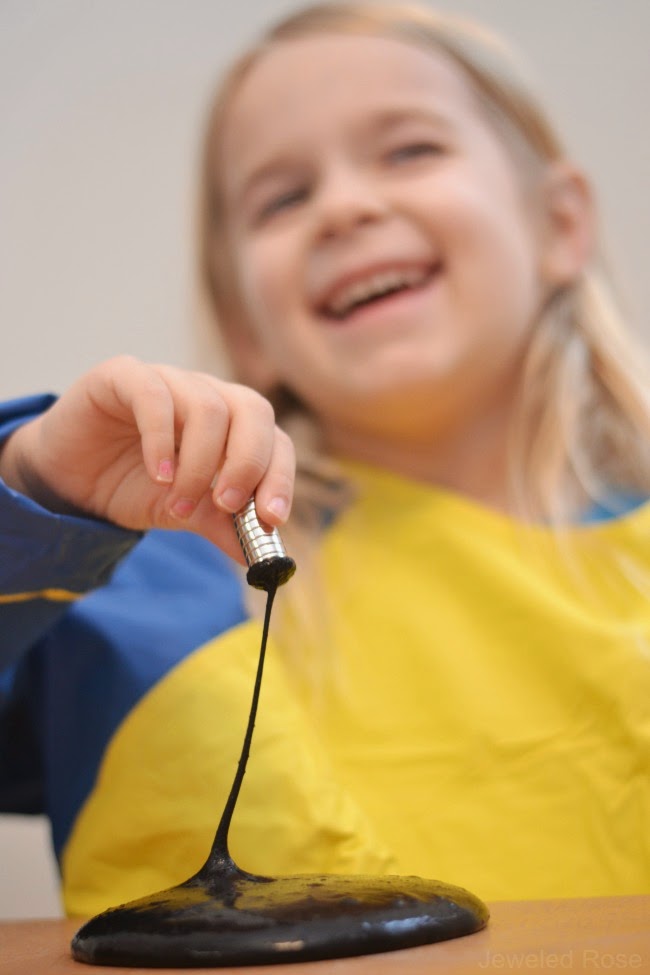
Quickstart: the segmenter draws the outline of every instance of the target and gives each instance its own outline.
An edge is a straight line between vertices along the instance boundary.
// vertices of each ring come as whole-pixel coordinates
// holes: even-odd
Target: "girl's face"
[[[323,35],[279,44],[263,55],[242,82],[228,110],[221,145],[221,177],[225,194],[228,232],[240,288],[259,354],[268,360],[277,376],[314,410],[327,434],[392,432],[415,437],[468,415],[499,409],[510,398],[527,333],[541,303],[540,256],[532,209],[510,155],[486,120],[461,72],[445,57],[396,40],[371,37]]]

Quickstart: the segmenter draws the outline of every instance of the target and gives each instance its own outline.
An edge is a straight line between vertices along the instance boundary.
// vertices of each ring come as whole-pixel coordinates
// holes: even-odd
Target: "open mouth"
[[[395,297],[423,289],[440,270],[440,265],[415,267],[393,268],[372,273],[333,290],[318,307],[318,312],[329,320],[341,322],[349,319],[361,310],[386,303]]]

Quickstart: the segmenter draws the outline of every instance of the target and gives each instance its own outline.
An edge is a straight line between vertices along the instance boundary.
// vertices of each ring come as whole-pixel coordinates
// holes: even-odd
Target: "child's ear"
[[[583,172],[567,162],[557,162],[550,166],[545,178],[543,190],[543,222],[541,264],[542,281],[553,287],[559,287],[571,283],[587,265],[593,253],[596,234],[595,206],[591,187]]]

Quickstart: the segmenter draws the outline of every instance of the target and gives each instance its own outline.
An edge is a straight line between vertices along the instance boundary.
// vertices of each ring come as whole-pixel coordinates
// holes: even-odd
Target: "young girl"
[[[261,873],[313,871],[420,874],[470,887],[485,899],[627,894],[649,891],[650,563],[650,415],[644,378],[621,330],[598,253],[591,193],[584,176],[570,161],[499,43],[480,29],[401,4],[323,5],[290,16],[233,68],[214,107],[207,134],[204,173],[203,270],[240,386],[120,359],[93,372],[40,417],[19,425],[48,403],[8,406],[2,459],[4,536],[15,547],[1,604],[9,634],[2,775],[4,808],[50,812],[68,912],[84,915],[180,881],[202,863],[233,775],[250,696],[260,627],[244,604],[240,579],[210,542],[236,552],[228,516],[254,490],[261,518],[281,525],[291,504],[291,447],[253,387],[267,397],[298,448],[296,503],[284,539],[300,570],[282,593],[249,770],[233,825],[232,852],[242,867]],[[200,535],[151,531],[141,542],[131,529],[187,526]]]

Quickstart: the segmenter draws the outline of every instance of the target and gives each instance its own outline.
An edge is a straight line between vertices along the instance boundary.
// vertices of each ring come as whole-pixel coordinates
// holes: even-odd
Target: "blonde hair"
[[[628,491],[646,496],[650,488],[650,405],[639,353],[626,333],[602,256],[597,254],[578,279],[554,293],[542,309],[528,348],[510,444],[512,498],[516,512],[557,523],[572,516],[585,499],[612,504],[611,492]],[[245,316],[237,293],[224,233],[224,204],[215,180],[215,140],[228,107],[242,79],[271,46],[325,32],[390,37],[445,54],[460,68],[505,145],[519,157],[524,150],[531,170],[564,158],[564,149],[528,84],[524,73],[500,39],[478,25],[422,7],[399,3],[333,3],[313,5],[287,17],[269,30],[260,42],[235,64],[225,80],[212,111],[204,160],[201,248],[202,277],[218,322],[227,323],[229,329],[247,329]],[[307,411],[289,390],[280,387],[262,390],[274,404],[280,423],[290,427],[301,416],[300,439],[316,447],[302,452],[296,498],[298,512],[308,510],[320,480],[318,442],[304,433],[310,429]],[[251,381],[247,374],[239,374],[241,381]]]

